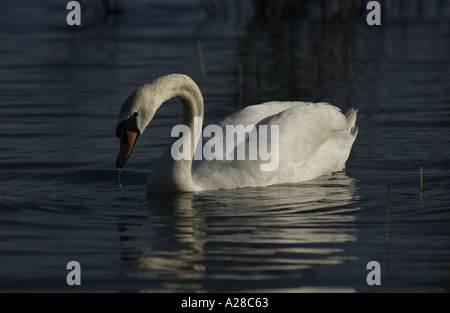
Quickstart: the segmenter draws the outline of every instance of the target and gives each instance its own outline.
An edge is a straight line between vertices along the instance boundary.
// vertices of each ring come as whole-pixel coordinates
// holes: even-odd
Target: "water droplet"
[[[117,170],[119,171],[118,174],[118,185],[121,191],[123,191],[123,189],[121,181],[121,175],[122,169]]]

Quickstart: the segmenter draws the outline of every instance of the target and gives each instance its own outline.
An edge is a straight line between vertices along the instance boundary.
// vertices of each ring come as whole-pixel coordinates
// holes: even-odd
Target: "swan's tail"
[[[356,110],[353,108],[352,108],[346,113],[347,125],[347,130],[349,134],[350,134],[354,137],[356,137],[358,133],[358,127],[354,124],[356,124],[357,114],[358,110]]]

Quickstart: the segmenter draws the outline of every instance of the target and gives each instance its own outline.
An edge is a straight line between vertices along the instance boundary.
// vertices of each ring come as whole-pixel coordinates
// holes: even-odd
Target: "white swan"
[[[125,100],[120,111],[116,134],[120,139],[120,149],[116,162],[117,168],[122,168],[128,159],[139,135],[141,135],[162,103],[174,97],[179,98],[183,105],[183,125],[189,126],[190,136],[186,142],[191,144],[190,157],[178,160],[173,159],[170,146],[157,162],[147,181],[147,193],[184,192],[217,189],[227,189],[252,186],[265,186],[275,184],[305,181],[343,169],[357,134],[356,118],[357,110],[351,109],[345,117],[337,107],[324,103],[294,102],[271,102],[247,107],[223,119],[219,124],[225,133],[226,125],[268,125],[278,125],[278,144],[279,158],[276,171],[261,171],[260,165],[265,161],[259,159],[231,160],[193,160],[194,153],[201,134],[195,127],[195,120],[203,121],[203,98],[198,87],[192,79],[183,74],[172,74],[155,79],[152,83],[146,84],[137,89]],[[244,144],[254,140],[247,134]],[[275,148],[269,144],[269,149]]]

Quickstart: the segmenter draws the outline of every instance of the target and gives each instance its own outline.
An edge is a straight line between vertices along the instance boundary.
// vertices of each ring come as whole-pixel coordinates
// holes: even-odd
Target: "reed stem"
[[[204,87],[204,93],[206,92],[207,86],[207,82],[205,64],[203,54],[202,46],[200,40],[196,40],[196,42],[198,53],[201,71]]]
[[[242,106],[243,102],[243,84],[244,86],[243,77],[243,62],[242,51],[241,46],[239,46],[238,51],[238,82],[239,92],[238,101],[240,106]]]
[[[422,195],[423,192],[423,169],[421,165],[419,169],[420,175],[420,191]]]
[[[390,217],[391,203],[391,187],[392,186],[388,185],[387,206],[386,223],[386,229],[385,234],[387,240],[389,237],[389,221]]]

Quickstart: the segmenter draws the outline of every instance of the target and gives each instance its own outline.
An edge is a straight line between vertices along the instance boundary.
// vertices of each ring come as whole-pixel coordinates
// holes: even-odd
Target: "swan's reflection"
[[[119,225],[119,229],[121,233],[120,239],[123,244],[122,258],[132,270],[127,269],[120,275],[141,279],[150,279],[154,288],[146,289],[146,291],[181,291],[198,289],[202,286],[194,282],[202,279],[205,268],[203,264],[205,236],[203,229],[205,225],[204,218],[198,215],[192,208],[192,204],[195,194],[189,193],[182,194],[153,196],[150,200],[151,209],[148,215],[124,215]],[[178,281],[174,285],[172,281]]]
[[[285,287],[283,281],[289,281],[288,291],[298,291],[305,278],[315,277],[319,266],[337,265],[352,258],[345,253],[346,244],[356,240],[356,231],[353,226],[355,207],[351,205],[357,198],[355,182],[342,172],[302,184],[273,186],[266,188],[248,188],[166,196],[149,196],[149,215],[135,216],[123,216],[120,226],[123,249],[122,259],[127,265],[123,275],[147,281],[143,289],[147,291],[229,291],[259,290],[270,291]]]

